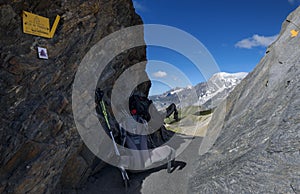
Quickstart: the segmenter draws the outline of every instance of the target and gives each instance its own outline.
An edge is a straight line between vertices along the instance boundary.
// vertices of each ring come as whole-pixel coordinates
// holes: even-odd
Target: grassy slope
[[[205,136],[207,129],[209,123],[211,119],[212,112],[211,110],[205,111],[200,111],[199,107],[193,106],[189,106],[191,107],[184,108],[180,110],[179,111],[179,116],[180,120],[177,122],[172,118],[174,117],[167,118],[165,119],[166,127],[169,130],[179,133],[192,136]]]

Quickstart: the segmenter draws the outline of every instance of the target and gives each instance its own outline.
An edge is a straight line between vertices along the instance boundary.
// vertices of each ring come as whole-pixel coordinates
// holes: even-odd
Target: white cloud
[[[137,0],[133,0],[133,4],[135,9],[137,10],[135,11],[142,12],[146,10],[146,8],[141,2]]]
[[[178,81],[180,79],[176,76],[172,76],[172,77],[174,81]]]
[[[163,71],[158,71],[154,73],[153,72],[153,76],[157,78],[162,78],[167,76],[167,73]]]
[[[250,49],[254,47],[266,47],[270,45],[272,43],[277,39],[278,35],[270,36],[261,36],[256,34],[252,36],[252,37],[244,39],[240,41],[235,44],[235,47],[242,48]]]

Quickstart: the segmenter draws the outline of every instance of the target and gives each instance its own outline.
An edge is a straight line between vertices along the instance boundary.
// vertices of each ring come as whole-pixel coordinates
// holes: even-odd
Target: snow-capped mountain
[[[175,88],[163,94],[159,95],[151,96],[149,97],[153,102],[156,107],[160,110],[165,108],[172,103],[174,103],[178,106],[183,107],[189,106],[197,104],[197,105],[201,105],[204,109],[208,108],[212,108],[218,105],[234,88],[238,84],[239,84],[242,79],[246,77],[247,73],[243,72],[230,74],[232,73],[219,72],[215,74],[206,82],[200,83],[193,87],[181,88]]]

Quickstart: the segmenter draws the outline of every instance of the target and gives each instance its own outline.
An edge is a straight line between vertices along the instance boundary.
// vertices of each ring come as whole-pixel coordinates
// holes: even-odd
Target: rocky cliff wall
[[[49,1],[45,0],[37,1],[22,0],[10,1],[0,1],[0,96],[0,120],[1,124],[0,133],[0,193],[53,193],[57,190],[74,189],[84,184],[88,177],[102,168],[104,164],[89,151],[80,138],[73,120],[71,103],[72,85],[77,68],[84,56],[94,44],[109,34],[122,28],[143,23],[141,19],[135,12],[131,0],[57,0]],[[22,20],[21,16],[22,10],[28,11],[49,18],[51,25],[56,15],[60,15],[61,19],[54,37],[50,39],[30,35],[22,33]],[[100,84],[107,87],[105,92],[109,92],[110,87],[117,77],[127,68],[135,63],[146,60],[146,52],[144,46],[126,52],[117,57],[109,64],[111,73],[109,79],[102,79]],[[48,48],[49,60],[42,60],[37,58],[37,46]],[[146,93],[150,86],[146,84],[142,89]]]
[[[267,50],[265,55],[253,72],[250,73],[234,90],[228,97],[226,102],[216,110],[211,122],[207,138],[202,141],[209,146],[203,146],[199,153],[203,154],[212,145],[208,152],[199,158],[199,167],[190,179],[189,189],[190,193],[300,193],[300,71],[300,36],[291,37],[291,30],[295,30],[299,31],[300,21],[300,7],[288,16],[284,22],[279,37]],[[216,141],[214,142],[215,137],[221,126],[221,131]]]

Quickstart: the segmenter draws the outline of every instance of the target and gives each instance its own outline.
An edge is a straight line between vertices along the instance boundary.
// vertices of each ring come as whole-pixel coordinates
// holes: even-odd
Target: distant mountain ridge
[[[165,108],[172,103],[174,103],[180,107],[184,107],[193,105],[197,104],[202,106],[204,108],[211,108],[215,107],[219,103],[232,91],[237,84],[239,84],[242,79],[246,77],[248,73],[244,72],[234,73],[230,73],[220,72],[215,74],[206,82],[199,83],[195,86],[191,86],[184,88],[175,88],[168,91],[160,95],[154,95],[149,97],[153,102],[157,109],[161,110]],[[196,92],[198,99],[189,99],[191,95],[189,94],[192,92]]]

